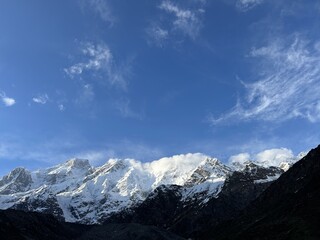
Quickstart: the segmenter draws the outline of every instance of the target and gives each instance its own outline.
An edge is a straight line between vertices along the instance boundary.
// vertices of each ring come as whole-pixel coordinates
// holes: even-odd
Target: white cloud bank
[[[283,121],[296,118],[304,118],[311,122],[320,122],[320,50],[318,44],[307,40],[296,34],[291,41],[275,40],[269,45],[262,47],[252,49],[250,56],[258,59],[261,68],[257,75],[258,80],[252,83],[243,83],[247,94],[244,97],[239,99],[235,107],[229,112],[217,118],[211,117],[210,120],[213,125],[236,120],[246,120]]]
[[[16,104],[16,100],[14,98],[8,97],[7,97],[5,92],[0,91],[0,99],[5,106],[7,107],[14,106],[12,105]]]
[[[282,163],[287,162],[291,162],[293,163],[298,160],[305,156],[305,153],[301,153],[296,156],[293,154],[292,150],[285,148],[276,148],[272,149],[269,149],[252,155],[248,153],[242,153],[235,155],[231,156],[229,159],[229,163],[235,165],[241,165],[245,163],[245,162],[252,161],[257,163],[263,166],[275,166],[279,167]]]
[[[250,161],[251,157],[249,153],[239,153],[241,154],[234,155],[229,158],[229,162],[232,163],[238,163],[243,164],[248,161]]]
[[[288,160],[289,159],[294,159],[296,158],[291,150],[285,148],[282,148],[278,149],[271,149],[263,151],[259,153],[255,156],[256,161],[261,164],[266,165],[278,166],[283,162]]]

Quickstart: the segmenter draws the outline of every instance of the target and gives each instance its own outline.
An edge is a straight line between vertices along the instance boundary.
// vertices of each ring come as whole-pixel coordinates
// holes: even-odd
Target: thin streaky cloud
[[[121,140],[106,144],[107,143],[101,144],[95,148],[88,148],[81,139],[65,136],[63,141],[60,139],[52,139],[35,144],[32,146],[26,147],[24,142],[16,136],[9,137],[1,136],[0,141],[0,158],[10,160],[15,160],[19,159],[30,160],[45,164],[57,164],[72,158],[82,158],[87,159],[94,165],[100,165],[105,163],[110,158],[133,158],[138,160],[151,161],[164,156],[164,152],[160,148],[137,141]]]
[[[130,100],[127,98],[123,98],[119,100],[116,100],[114,103],[115,110],[116,109],[120,113],[122,117],[126,118],[130,118],[134,119],[141,120],[144,118],[144,114],[140,112],[135,111],[132,109]]]
[[[241,11],[245,12],[250,10],[259,5],[263,3],[264,0],[238,0],[236,3],[236,7]]]
[[[279,122],[297,118],[302,118],[312,122],[320,122],[320,52],[314,43],[304,38],[297,34],[288,41],[280,40],[275,40],[269,45],[258,48],[253,48],[250,53],[250,57],[257,58],[261,67],[260,71],[256,73],[258,80],[252,83],[243,83],[247,94],[241,98],[231,111],[217,118],[211,116],[210,120],[213,125],[235,121],[261,120],[264,121],[275,121]]]
[[[161,14],[161,18],[152,22],[146,30],[146,34],[148,38],[147,41],[150,45],[154,45],[158,47],[163,47],[169,42],[181,42],[182,39],[188,38],[194,41],[197,39],[203,26],[203,17],[205,12],[205,8],[206,1],[200,0],[196,0],[189,2],[190,4],[182,3],[181,1],[178,5],[175,1],[167,0],[162,0],[158,8]]]
[[[169,37],[169,31],[163,28],[156,24],[151,25],[146,31],[148,36],[149,41],[147,42],[153,44],[159,47],[164,47]]]
[[[95,93],[93,85],[87,83],[83,83],[80,89],[78,98],[76,99],[76,103],[78,104],[82,104],[91,102],[93,101],[95,97]]]
[[[42,94],[40,95],[39,95],[35,97],[32,98],[32,101],[35,103],[44,105],[45,104],[49,101],[49,96],[46,94]]]
[[[65,73],[71,78],[80,77],[85,73],[100,77],[110,84],[122,88],[120,89],[127,90],[127,75],[131,67],[125,64],[123,65],[116,64],[113,55],[111,51],[107,45],[103,43],[99,44],[95,44],[90,42],[87,42],[83,44],[82,43],[80,49],[81,55],[80,57],[83,61],[76,63],[69,67],[64,69]]]
[[[168,0],[164,1],[163,0],[159,7],[162,10],[169,14],[173,15],[174,19],[172,23],[173,27],[173,30],[178,31],[188,36],[192,39],[195,39],[198,35],[202,26],[202,22],[199,15],[203,13],[203,8],[202,11],[197,11],[200,9],[195,9],[191,10],[182,8],[172,2]]]
[[[88,9],[92,11],[100,17],[100,19],[107,23],[111,27],[113,26],[116,20],[116,19],[112,11],[110,4],[108,0],[89,0],[91,1],[82,0],[81,3],[84,10]]]
[[[95,45],[91,43],[87,43],[83,44],[83,45],[81,49],[80,49],[84,57],[87,57],[86,61],[77,63],[68,68],[65,68],[64,71],[72,78],[78,75],[80,75],[85,71],[97,71],[101,69],[109,66],[111,62],[113,57],[109,48],[105,45]]]
[[[106,145],[106,149],[112,150],[113,154],[114,152],[114,157],[121,158],[131,158],[142,161],[150,161],[158,159],[164,156],[165,155],[162,149],[142,142],[136,141],[124,140],[109,144]]]

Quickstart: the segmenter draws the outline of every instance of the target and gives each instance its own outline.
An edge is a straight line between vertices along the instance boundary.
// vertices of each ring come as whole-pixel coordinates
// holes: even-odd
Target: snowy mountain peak
[[[43,175],[55,175],[59,176],[75,174],[77,175],[81,172],[82,172],[86,173],[91,171],[92,168],[88,160],[74,158],[72,159],[71,159],[62,164],[57,165],[53,167],[42,170],[36,171],[39,173]]]
[[[211,167],[219,165],[221,165],[221,162],[218,162],[220,161],[216,158],[206,157],[199,165],[198,167],[204,166],[202,167],[208,166],[206,167]]]
[[[231,168],[233,169],[231,170],[237,171],[241,171],[246,168],[246,166],[251,164],[253,162],[251,161],[248,160],[244,161],[237,161],[231,162],[230,167]]]
[[[219,161],[217,158],[212,158],[208,157],[197,167],[200,168],[210,170],[215,169],[219,169],[222,173],[223,171],[223,175],[231,171],[231,169],[227,166]]]
[[[123,169],[124,169],[131,165],[129,159],[111,159],[104,165],[102,166],[107,170],[105,171],[112,172],[117,171]]]
[[[90,161],[86,159],[82,159],[75,158],[68,160],[66,163],[67,166],[71,168],[74,168],[87,169],[91,168],[91,166],[89,162]]]
[[[261,167],[262,166],[260,166],[253,162],[249,161],[244,165],[244,167],[243,171],[249,173],[255,172],[257,169]]]
[[[5,176],[0,180],[0,194],[11,194],[19,192],[26,191],[31,184],[32,180],[30,172],[25,169],[26,168],[18,167]]]
[[[8,180],[21,176],[19,175],[23,175],[27,173],[28,172],[25,168],[21,167],[18,167],[16,168],[9,173],[6,177]]]
[[[210,181],[214,179],[223,179],[225,178],[227,174],[231,172],[231,169],[225,165],[221,163],[218,159],[214,158],[207,157],[204,161],[202,161],[199,165],[193,172],[188,180],[185,185],[187,186],[191,186],[202,183],[209,180]]]

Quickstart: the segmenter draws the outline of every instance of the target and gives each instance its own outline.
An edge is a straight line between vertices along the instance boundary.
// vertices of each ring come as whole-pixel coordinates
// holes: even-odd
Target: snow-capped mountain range
[[[16,168],[0,180],[0,210],[9,208],[53,214],[58,218],[70,222],[77,222],[89,224],[101,223],[113,214],[136,207],[146,199],[152,197],[157,188],[179,186],[178,190],[181,195],[181,201],[188,203],[206,204],[209,199],[218,197],[227,177],[235,171],[250,171],[254,174],[256,168],[264,168],[266,173],[254,181],[258,184],[275,180],[295,162],[303,156],[284,158],[274,166],[274,161],[270,161],[270,165],[267,161],[259,162],[243,161],[233,162],[228,165],[223,164],[219,160],[199,153],[193,154],[178,155],[150,162],[144,163],[131,159],[110,159],[103,165],[99,167],[92,167],[88,160],[72,159],[56,166],[31,172],[23,168]]]

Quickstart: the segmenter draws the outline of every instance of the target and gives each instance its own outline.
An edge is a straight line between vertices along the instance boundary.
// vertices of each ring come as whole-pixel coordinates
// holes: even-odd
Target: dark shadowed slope
[[[139,224],[133,223],[127,224],[109,224],[102,226],[95,226],[80,237],[79,240],[94,240],[98,239],[115,240],[181,240],[185,239],[174,234],[158,228],[154,226],[147,226]]]
[[[73,239],[80,235],[83,231],[87,229],[86,227],[82,227],[72,224],[62,223],[56,220],[53,216],[39,213],[27,213],[22,211],[14,210],[0,210],[0,239],[56,239],[60,240],[69,239]]]
[[[115,240],[182,240],[184,239],[169,232],[150,226],[145,226],[138,224],[109,224],[104,226],[98,225],[92,225],[92,226],[76,224],[65,223],[57,221],[53,216],[39,213],[30,213],[14,210],[5,210],[0,212],[0,239],[11,240],[58,240],[83,239],[102,240],[102,239]]]
[[[201,239],[211,239],[215,240],[230,239],[248,239],[265,240],[270,239],[275,240],[292,239],[307,240],[320,239],[320,145],[315,149],[311,150],[303,159],[298,162],[278,179],[247,208],[240,217],[234,220],[220,225],[212,230],[209,230],[202,235]]]
[[[205,205],[192,207],[194,208],[185,209],[181,213],[175,220],[169,229],[177,234],[194,239],[198,239],[201,232],[211,228],[226,220],[228,220],[235,216],[243,209],[254,200],[269,186],[271,182],[266,182],[256,183],[261,179],[267,178],[267,176],[274,175],[283,173],[280,169],[272,167],[267,168],[261,167],[252,163],[240,172],[235,172],[231,175],[227,177],[226,181],[218,198],[213,198]]]

